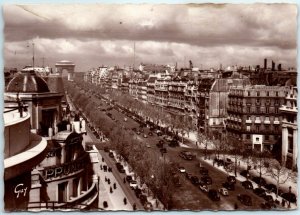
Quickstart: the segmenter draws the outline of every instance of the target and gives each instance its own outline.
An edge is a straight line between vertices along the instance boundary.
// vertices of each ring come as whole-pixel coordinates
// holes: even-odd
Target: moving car
[[[167,149],[165,148],[161,148],[160,151],[162,153],[167,153]]]
[[[237,199],[243,204],[247,206],[252,206],[252,199],[249,195],[245,194],[238,194]]]
[[[146,134],[143,135],[144,138],[148,138],[148,135]]]
[[[235,176],[229,176],[228,175],[227,180],[229,183],[234,183],[235,184],[236,183],[236,179]]]
[[[220,201],[220,196],[218,192],[216,192],[218,191],[214,189],[210,189],[208,193],[208,197],[212,200],[215,201]]]
[[[209,176],[202,176],[201,179],[202,182],[208,185],[211,185],[212,183],[212,178]]]
[[[155,145],[159,148],[163,148],[164,142],[163,140],[159,140],[159,142]]]
[[[208,169],[204,167],[200,167],[200,174],[204,175],[208,175],[208,171],[209,173]]]
[[[201,191],[208,193],[209,191],[209,189],[207,185],[205,184],[200,184],[199,187]]]
[[[265,190],[262,188],[255,188],[253,191],[256,195],[260,197],[264,197],[266,194]]]
[[[144,205],[144,209],[147,211],[152,211],[153,209],[153,205],[149,202],[147,201]]]
[[[181,173],[185,173],[186,171],[184,167],[181,166],[178,168]]]
[[[193,160],[194,157],[191,152],[187,151],[181,151],[179,154],[179,156],[186,160]]]
[[[233,183],[231,183],[227,181],[223,183],[222,182],[222,186],[227,189],[230,190],[235,190],[235,184]]]
[[[192,184],[196,185],[200,184],[200,181],[198,177],[196,176],[192,176],[190,179],[192,183]]]
[[[227,189],[225,188],[221,188],[217,191],[220,191],[218,192],[224,196],[228,196],[229,194]]]

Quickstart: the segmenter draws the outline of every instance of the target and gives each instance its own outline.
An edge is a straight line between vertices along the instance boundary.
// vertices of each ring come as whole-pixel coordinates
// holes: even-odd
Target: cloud
[[[15,44],[22,44],[34,39],[42,52],[54,58],[61,55],[71,58],[76,58],[79,54],[88,56],[95,61],[103,59],[117,64],[120,59],[124,63],[131,63],[133,54],[133,42],[137,43],[137,60],[148,61],[153,63],[166,61],[170,62],[176,59],[193,58],[196,62],[201,61],[209,62],[215,65],[224,60],[224,64],[232,64],[237,58],[242,62],[253,62],[257,64],[265,57],[269,56],[278,59],[285,59],[286,63],[295,64],[296,52],[297,9],[296,5],[286,4],[227,4],[217,5],[207,4],[199,5],[195,4],[183,5],[107,5],[100,4],[90,5],[60,5],[51,4],[47,5],[4,5],[5,37],[5,59],[10,61],[11,53],[21,48]],[[268,56],[261,56],[263,52]]]

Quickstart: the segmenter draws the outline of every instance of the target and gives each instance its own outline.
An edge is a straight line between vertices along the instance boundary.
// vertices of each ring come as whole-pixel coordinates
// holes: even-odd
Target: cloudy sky
[[[297,9],[296,5],[274,4],[232,5],[228,4],[218,5],[202,5],[103,5],[99,4],[89,5],[52,5],[4,5],[3,10],[5,27],[4,32],[5,36],[4,55],[5,66],[21,68],[32,63],[32,42],[34,45],[36,65],[42,65],[44,57],[47,65],[54,67],[56,61],[69,60],[75,62],[77,71],[83,71],[102,65],[133,65],[134,60],[134,42],[136,47],[135,60],[137,66],[140,62],[173,65],[177,62],[180,67],[188,64],[188,60],[192,60],[195,67],[205,68],[234,65],[262,65],[264,58],[272,59],[277,63],[282,63],[284,68],[291,66],[296,66],[296,49]]]

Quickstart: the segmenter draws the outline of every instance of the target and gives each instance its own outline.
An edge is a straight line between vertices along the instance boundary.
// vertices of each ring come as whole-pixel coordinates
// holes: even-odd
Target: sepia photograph
[[[115,3],[103,4],[20,4],[2,4],[3,26],[3,149],[3,203],[5,212],[82,211],[88,212],[123,211],[129,212],[140,211],[286,211],[297,210],[298,193],[297,180],[298,131],[297,118],[297,5],[288,3],[217,4],[209,3],[168,4],[119,4]]]

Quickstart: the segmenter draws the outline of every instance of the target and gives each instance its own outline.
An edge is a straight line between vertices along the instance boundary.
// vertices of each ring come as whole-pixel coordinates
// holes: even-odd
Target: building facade
[[[280,112],[282,116],[282,146],[281,150],[282,154],[282,163],[288,167],[289,168],[296,168],[297,166],[297,161],[298,148],[297,146],[298,142],[298,138],[297,115],[298,112],[297,107],[297,87],[293,86],[290,86],[284,103],[280,108]]]
[[[229,93],[228,100],[228,117],[226,123],[226,128],[229,136],[239,140],[247,147],[260,150],[267,149],[272,151],[275,144],[280,144],[278,141],[281,135],[281,126],[282,118],[279,110],[280,106],[284,104],[284,100],[287,92],[287,87],[256,85],[248,85],[246,86],[232,87]]]

